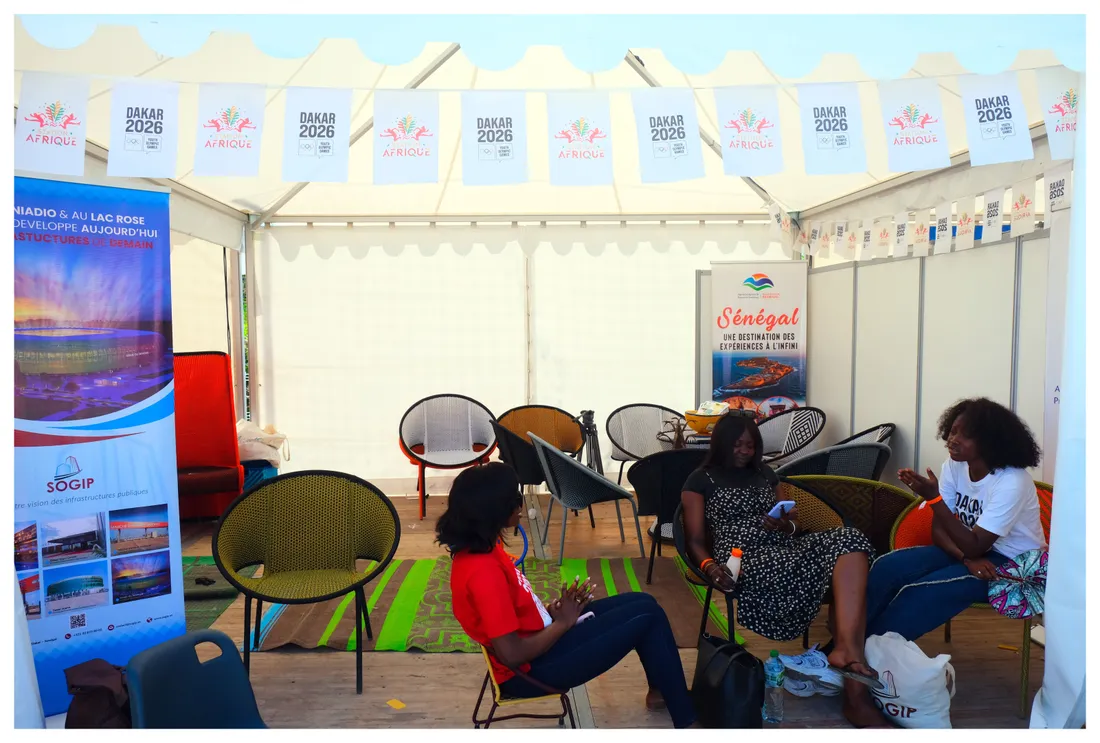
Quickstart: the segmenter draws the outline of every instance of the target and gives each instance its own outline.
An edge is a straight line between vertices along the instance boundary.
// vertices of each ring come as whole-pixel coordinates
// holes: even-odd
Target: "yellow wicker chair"
[[[503,696],[493,675],[489,651],[483,645],[481,649],[487,668],[487,672],[471,719],[475,729],[488,729],[492,723],[513,719],[557,719],[559,727],[564,727],[564,720],[568,715],[571,729],[576,726],[567,691],[556,690],[517,670],[512,669],[517,676],[542,689],[547,692],[544,696],[525,698],[511,698]],[[553,700],[560,700],[562,712],[558,715],[519,713],[502,716],[495,716],[499,708],[509,709],[522,704]],[[486,692],[491,684],[492,690],[492,703],[487,717],[483,719],[478,718]]]
[[[899,515],[890,535],[890,546],[891,550],[915,546],[931,545],[932,509],[919,509],[922,500],[918,499]],[[1018,714],[1020,718],[1026,717],[1030,675],[1030,661],[1032,618],[1024,619],[1021,650],[1020,692]],[[1048,543],[1050,538],[1050,524],[1053,493],[1053,485],[1035,480],[1036,492],[1039,500],[1041,525]],[[944,642],[951,642],[951,619],[944,626]],[[973,604],[971,608],[991,608],[987,602]]]
[[[373,637],[363,587],[386,569],[395,554],[400,538],[400,523],[394,506],[378,488],[352,475],[325,471],[307,471],[283,475],[267,481],[239,497],[220,518],[213,537],[213,555],[218,568],[229,582],[245,595],[244,642],[244,662],[247,673],[250,663],[250,650],[259,648],[263,602],[286,605],[317,603],[354,593],[356,608],[356,692],[362,694],[362,631],[365,624],[368,637]],[[245,567],[263,565],[262,577],[246,577],[241,572]],[[357,568],[356,560],[375,560],[374,568],[365,574]],[[257,602],[255,632],[250,639],[252,600]]]

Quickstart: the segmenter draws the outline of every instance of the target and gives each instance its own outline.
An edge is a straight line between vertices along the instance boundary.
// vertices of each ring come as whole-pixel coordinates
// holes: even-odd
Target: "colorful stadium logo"
[[[766,289],[775,287],[774,282],[766,274],[760,273],[756,273],[744,280],[742,285],[750,288],[758,292]]]

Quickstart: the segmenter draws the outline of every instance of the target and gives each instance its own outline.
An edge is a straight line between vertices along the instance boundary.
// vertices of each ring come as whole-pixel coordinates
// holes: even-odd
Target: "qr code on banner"
[[[86,614],[82,614],[69,616],[69,630],[86,628]]]

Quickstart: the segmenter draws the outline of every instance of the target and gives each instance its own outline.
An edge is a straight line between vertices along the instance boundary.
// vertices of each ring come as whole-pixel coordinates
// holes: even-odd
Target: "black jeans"
[[[592,602],[587,609],[595,614],[593,618],[570,630],[544,654],[531,662],[530,676],[554,688],[566,690],[583,685],[612,668],[632,650],[636,650],[642,663],[649,686],[661,691],[676,729],[687,727],[695,721],[695,710],[685,682],[683,668],[667,616],[651,595],[643,593],[626,593]],[[501,692],[510,697],[532,697],[545,695],[544,691],[517,676],[499,685]]]

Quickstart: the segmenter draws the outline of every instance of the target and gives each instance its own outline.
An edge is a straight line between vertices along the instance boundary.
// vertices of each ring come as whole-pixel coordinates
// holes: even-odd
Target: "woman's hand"
[[[578,586],[576,581],[571,585],[562,584],[560,597],[547,606],[547,610],[554,622],[565,624],[570,627],[574,625],[591,599],[591,587],[588,581],[582,586]]]
[[[996,565],[986,558],[964,558],[963,562],[973,576],[983,580],[991,580],[997,578]]]
[[[898,476],[901,481],[914,493],[925,500],[931,500],[936,498],[939,494],[939,485],[938,480],[930,468],[926,470],[928,477],[922,477],[913,470],[907,468],[899,471]]]
[[[707,566],[703,573],[716,585],[718,589],[726,593],[731,592],[735,586],[735,582],[731,573],[725,565],[717,562],[711,562]]]
[[[766,514],[762,518],[762,528],[769,531],[779,531],[793,533],[790,524],[792,521],[796,522],[798,517],[797,506],[793,506],[789,511],[784,511],[779,519],[773,518]]]

